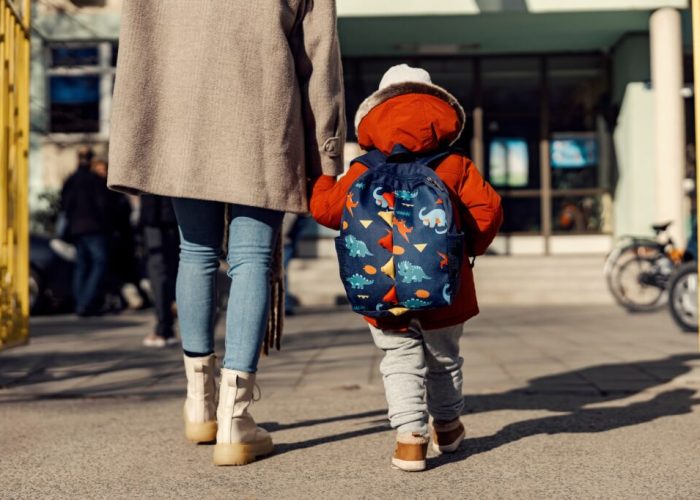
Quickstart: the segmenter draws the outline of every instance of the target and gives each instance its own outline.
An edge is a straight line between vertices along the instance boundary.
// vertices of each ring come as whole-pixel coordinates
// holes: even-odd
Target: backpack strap
[[[370,169],[373,169],[381,166],[382,165],[386,164],[387,158],[382,152],[377,149],[373,149],[365,154],[358,157],[354,159],[351,163],[358,162]]]
[[[422,165],[432,169],[438,165],[443,160],[447,157],[454,153],[454,151],[450,149],[441,149],[441,150],[432,152],[426,155],[420,155],[415,158],[414,162]]]
[[[427,167],[432,168],[445,158],[454,152],[451,148],[444,148],[425,154],[417,154],[411,151],[401,144],[396,144],[387,158],[388,161],[394,161],[399,163],[406,162],[416,163]]]
[[[381,166],[389,162],[394,163],[406,163],[411,162],[420,164],[427,167],[432,168],[449,155],[455,153],[464,153],[456,148],[445,148],[425,154],[417,154],[409,150],[404,146],[400,144],[396,144],[389,155],[385,155],[377,149],[374,149],[361,156],[354,159],[353,162],[359,162],[371,169]]]

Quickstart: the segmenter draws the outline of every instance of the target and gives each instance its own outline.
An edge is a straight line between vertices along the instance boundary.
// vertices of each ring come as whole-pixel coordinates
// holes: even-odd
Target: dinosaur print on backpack
[[[426,275],[422,268],[420,266],[411,264],[407,261],[403,261],[398,264],[398,274],[401,276],[404,283],[408,283],[421,282],[426,279],[430,279],[430,277]]]
[[[345,238],[345,245],[348,250],[351,257],[360,257],[373,256],[373,254],[369,252],[367,246],[364,242],[359,240],[352,235],[347,235]]]
[[[423,207],[419,212],[419,216],[424,225],[428,226],[431,228],[435,228],[436,233],[443,234],[447,232],[447,227],[442,231],[438,229],[446,226],[446,214],[444,210],[440,208],[435,208],[424,214],[425,209],[427,208]]]
[[[374,283],[374,281],[368,279],[361,275],[356,273],[347,279],[353,289],[364,289],[366,285],[370,285]]]
[[[458,229],[449,191],[431,168],[453,152],[446,149],[418,156],[398,145],[388,157],[376,149],[354,160],[369,168],[349,189],[341,224],[341,233],[336,242],[341,278],[354,311],[367,316],[378,317],[405,314],[409,312],[443,307],[450,305],[459,284],[459,276],[464,257],[463,235]]]

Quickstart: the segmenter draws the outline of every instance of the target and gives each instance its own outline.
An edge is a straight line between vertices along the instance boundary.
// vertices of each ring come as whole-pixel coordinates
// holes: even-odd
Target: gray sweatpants
[[[459,416],[463,407],[462,384],[463,379],[461,368],[464,360],[459,355],[459,341],[463,328],[463,323],[440,329],[424,331],[418,321],[413,321],[407,332],[384,331],[369,325],[375,344],[386,353],[380,365],[388,406],[388,416],[392,427],[400,433],[418,432],[427,435],[428,414],[438,421],[449,421]]]

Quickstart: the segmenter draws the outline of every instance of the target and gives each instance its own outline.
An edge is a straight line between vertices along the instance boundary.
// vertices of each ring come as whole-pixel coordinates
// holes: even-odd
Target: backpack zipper
[[[429,177],[426,177],[426,181],[430,184],[436,188],[440,191],[444,191],[444,188],[436,182],[433,178]]]

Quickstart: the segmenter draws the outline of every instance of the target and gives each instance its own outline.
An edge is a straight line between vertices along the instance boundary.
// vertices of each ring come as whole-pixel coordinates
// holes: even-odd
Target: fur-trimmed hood
[[[454,96],[441,87],[432,83],[427,82],[409,81],[405,81],[389,85],[376,91],[364,100],[359,107],[354,122],[357,136],[359,137],[359,129],[362,121],[374,108],[391,99],[406,94],[423,94],[439,98],[451,106],[456,112],[459,123],[458,132],[450,144],[454,143],[462,133],[466,119],[466,115],[462,107]]]
[[[457,110],[441,98],[423,93],[404,93],[391,98],[372,108],[359,124],[357,135],[359,145],[366,150],[375,148],[386,154],[390,153],[398,143],[416,153],[426,152],[452,144],[458,138],[463,126],[463,122]]]

